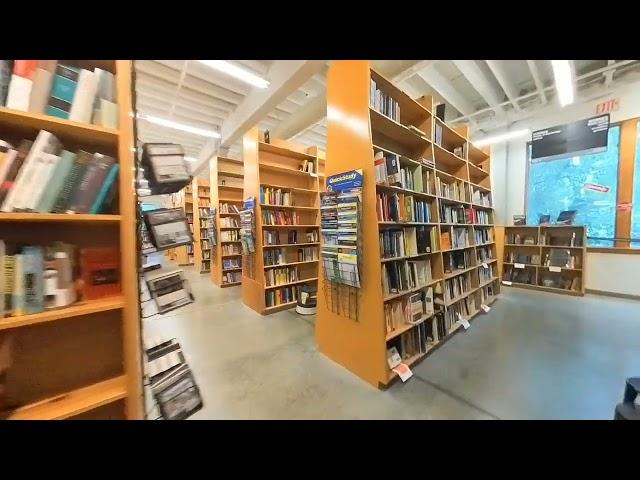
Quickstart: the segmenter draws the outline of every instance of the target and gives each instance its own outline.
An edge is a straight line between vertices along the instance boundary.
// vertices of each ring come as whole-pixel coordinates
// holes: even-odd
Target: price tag
[[[488,313],[491,309],[490,307],[484,304],[481,305],[482,310],[486,313]]]
[[[553,266],[549,266],[548,268],[550,272],[561,272],[561,267]]]
[[[486,262],[483,262],[482,265],[485,269],[488,269],[488,266]]]
[[[465,319],[462,317],[460,313],[457,313],[458,321],[463,327],[466,331],[470,326],[470,323]]]
[[[524,269],[525,267],[525,265],[520,263],[515,263],[514,266],[514,268],[520,269]]]
[[[512,282],[510,281],[506,281],[504,280],[503,279],[502,284],[509,286],[513,285],[512,284]]]

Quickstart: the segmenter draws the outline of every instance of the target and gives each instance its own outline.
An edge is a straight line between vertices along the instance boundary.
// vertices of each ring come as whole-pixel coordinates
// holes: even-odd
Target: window
[[[610,127],[608,134],[608,148],[606,152],[592,155],[582,155],[533,164],[529,164],[530,154],[530,147],[528,151],[527,222],[536,224],[541,214],[549,214],[553,223],[562,210],[577,210],[575,223],[587,225],[587,236],[610,239],[615,238],[616,208],[620,137],[620,127],[616,125]],[[597,240],[593,239],[588,242],[588,246],[607,247],[614,247],[614,240]],[[640,231],[640,209],[638,209],[636,227]],[[640,202],[640,193],[637,193]]]
[[[633,248],[640,248],[640,121],[637,124],[636,149],[635,155],[634,178],[634,186],[632,202],[631,234],[630,237],[636,240],[631,242],[630,245]]]

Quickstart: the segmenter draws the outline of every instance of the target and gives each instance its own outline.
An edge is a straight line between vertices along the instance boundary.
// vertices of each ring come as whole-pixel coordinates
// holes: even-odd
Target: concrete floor
[[[414,368],[414,377],[404,384],[397,382],[387,391],[378,391],[317,351],[312,318],[299,316],[291,310],[263,317],[242,304],[240,287],[221,289],[213,286],[207,277],[185,267],[196,298],[196,303],[165,315],[145,319],[145,335],[175,336],[182,345],[204,398],[204,409],[191,417],[195,419],[611,419],[616,402],[621,400],[625,377],[640,375],[640,302],[595,296],[581,298],[503,287],[501,297],[493,304],[491,312],[476,317],[468,331],[458,333],[437,351]]]

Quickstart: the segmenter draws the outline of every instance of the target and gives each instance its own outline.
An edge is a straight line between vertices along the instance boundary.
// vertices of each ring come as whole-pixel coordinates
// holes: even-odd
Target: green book
[[[53,173],[51,179],[47,188],[43,194],[35,210],[42,213],[47,213],[53,210],[55,202],[63,188],[75,162],[76,154],[65,150],[62,150],[61,157]]]
[[[80,150],[74,160],[73,165],[54,203],[53,212],[56,213],[66,213],[68,204],[72,201],[75,191],[82,180],[88,166],[92,162],[93,154]]]

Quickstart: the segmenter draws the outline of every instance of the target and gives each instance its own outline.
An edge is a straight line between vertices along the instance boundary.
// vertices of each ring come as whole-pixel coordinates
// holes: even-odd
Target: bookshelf
[[[300,286],[306,283],[316,284],[318,277],[319,237],[319,183],[318,166],[319,150],[315,147],[306,147],[271,138],[271,143],[264,143],[263,134],[255,127],[243,137],[244,181],[244,197],[256,197],[256,254],[245,258],[242,273],[242,288],[243,302],[254,310],[262,314],[269,314],[295,306]],[[313,174],[298,170],[302,164],[313,164]],[[296,217],[295,225],[280,225]],[[275,204],[289,205],[284,207]]]
[[[371,69],[370,61],[335,61],[328,72],[327,156],[322,171],[328,176],[355,169],[362,169],[365,181],[362,196],[362,286],[358,291],[358,321],[353,320],[333,310],[328,299],[332,296],[320,266],[316,336],[320,351],[372,385],[383,389],[398,377],[387,365],[387,350],[424,328],[430,335],[434,324],[445,325],[432,340],[423,342],[419,351],[402,351],[403,362],[410,366],[422,360],[451,337],[460,328],[456,311],[469,321],[482,311],[480,306],[491,304],[500,292],[491,200],[490,152],[470,145],[467,127],[453,128],[435,117],[433,99],[427,96],[414,100],[381,75]],[[381,255],[380,238],[402,231],[402,235],[412,235],[412,227],[421,232],[418,251],[405,256],[413,260],[429,260],[430,276],[417,287],[386,293],[382,281],[384,272],[408,259]],[[433,288],[436,315],[425,314],[413,324],[405,320],[394,328],[387,326],[388,313],[396,304],[405,312],[410,295]],[[420,209],[420,217],[386,218],[377,202],[385,196],[402,195]],[[385,115],[370,105],[371,80],[375,81],[377,88],[397,103],[399,114]],[[400,185],[392,185],[379,169],[387,167],[387,157],[394,158],[404,172]],[[448,284],[461,278],[466,279],[465,288],[455,296],[445,295]],[[465,210],[461,218],[449,218],[451,207]],[[463,268],[457,268],[457,253],[467,253]],[[452,244],[458,234],[469,241],[462,245]],[[419,246],[431,243],[430,251]],[[448,267],[452,258],[456,260],[452,269]],[[382,164],[374,162],[380,158],[386,159]]]
[[[209,227],[212,221],[210,211],[212,205],[210,187],[209,181],[198,177],[193,177],[191,185],[192,213],[189,217],[191,221],[191,226],[194,240],[192,248],[193,254],[193,264],[197,272],[208,275],[211,271],[211,256],[212,250]]]
[[[236,242],[228,242],[222,243],[222,238],[234,239],[240,233],[240,215],[234,212],[229,213],[232,206],[242,209],[244,197],[243,193],[244,189],[243,174],[244,169],[242,160],[219,156],[215,156],[210,159],[210,166],[211,204],[217,206],[215,223],[217,244],[212,251],[211,278],[214,284],[223,288],[241,285],[242,267],[242,253],[241,244]]]
[[[143,415],[136,235],[136,212],[134,182],[132,95],[132,66],[129,60],[64,61],[85,68],[101,67],[115,74],[119,129],[111,129],[66,120],[45,115],[0,108],[0,124],[4,138],[14,141],[24,138],[33,140],[41,129],[56,136],[68,150],[96,151],[116,158],[120,166],[118,183],[117,212],[109,215],[89,214],[0,213],[3,241],[35,245],[48,245],[55,241],[61,241],[75,245],[77,249],[88,247],[119,247],[121,292],[117,295],[93,300],[79,301],[69,306],[28,315],[0,318],[0,336],[10,336],[13,340],[13,363],[8,372],[6,386],[6,410],[0,413],[1,417],[10,419],[115,418],[142,419]]]
[[[171,204],[173,208],[182,208],[184,211],[189,223],[192,234],[194,233],[194,200],[193,191],[195,179],[179,192],[171,195]],[[196,239],[194,234],[194,243],[190,245],[182,246],[170,250],[169,257],[173,261],[177,262],[179,266],[190,266],[194,265],[195,257],[195,247]]]
[[[504,231],[502,279],[503,283],[509,286],[532,289],[577,296],[583,296],[585,292],[586,230],[584,226],[552,225],[530,225],[528,226],[505,226]]]

